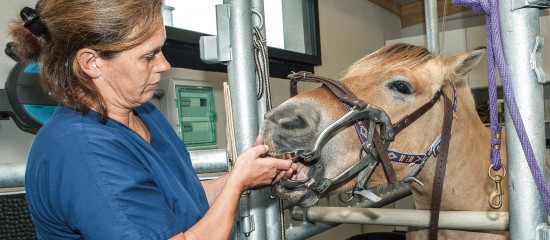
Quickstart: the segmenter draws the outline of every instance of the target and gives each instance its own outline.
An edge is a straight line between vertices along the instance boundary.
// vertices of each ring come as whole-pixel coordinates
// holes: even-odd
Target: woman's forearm
[[[227,178],[229,174],[226,174],[211,180],[201,182],[206,194],[208,200],[209,206],[213,206],[212,205],[219,195],[226,184]]]
[[[227,174],[213,181],[224,181],[219,185],[224,185],[218,193],[213,199],[210,209],[202,219],[190,229],[185,232],[185,239],[191,240],[200,239],[228,239],[230,235],[235,219],[238,203],[243,190],[243,188],[238,184],[229,183],[230,179],[230,174]],[[207,186],[211,184],[214,186],[215,182],[207,183]],[[211,200],[209,196],[209,202]]]

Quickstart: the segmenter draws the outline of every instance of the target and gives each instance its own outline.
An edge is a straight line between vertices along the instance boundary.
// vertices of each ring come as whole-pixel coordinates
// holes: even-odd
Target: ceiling
[[[421,23],[425,22],[424,11],[424,0],[368,0],[375,4],[400,17],[401,21],[401,26],[402,28]],[[437,0],[437,9],[439,18],[443,17],[443,13],[446,5],[446,16],[470,10],[470,8],[452,5],[450,0]]]

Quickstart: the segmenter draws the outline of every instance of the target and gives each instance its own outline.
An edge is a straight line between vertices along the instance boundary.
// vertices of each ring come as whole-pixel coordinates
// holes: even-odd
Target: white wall
[[[319,0],[320,28],[322,61],[322,65],[315,68],[316,74],[337,79],[338,75],[355,61],[367,54],[373,52],[384,45],[385,41],[389,39],[399,38],[401,29],[399,18],[369,1],[361,0],[348,0],[344,1],[330,0]]]
[[[485,25],[485,14],[476,13],[472,10],[471,10],[455,14],[447,17],[444,22],[440,17],[438,24],[438,30],[444,29],[447,31],[472,27],[483,25]],[[401,31],[401,37],[409,37],[414,36],[421,35],[425,34],[425,25],[426,24],[422,23],[403,28]]]

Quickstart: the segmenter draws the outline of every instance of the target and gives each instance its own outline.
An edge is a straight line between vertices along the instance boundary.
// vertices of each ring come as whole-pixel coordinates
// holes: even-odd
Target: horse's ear
[[[447,79],[451,79],[457,77],[463,76],[469,73],[472,69],[474,67],[479,63],[485,53],[485,47],[478,47],[476,49],[444,58],[443,61],[448,62],[446,64],[449,68],[447,72]]]

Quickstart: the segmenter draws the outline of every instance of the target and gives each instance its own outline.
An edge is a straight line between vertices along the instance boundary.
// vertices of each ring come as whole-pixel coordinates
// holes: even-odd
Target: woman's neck
[[[108,108],[108,117],[116,121],[121,123],[131,129],[139,135],[148,142],[150,142],[150,132],[145,124],[137,114],[131,109],[118,109]]]

